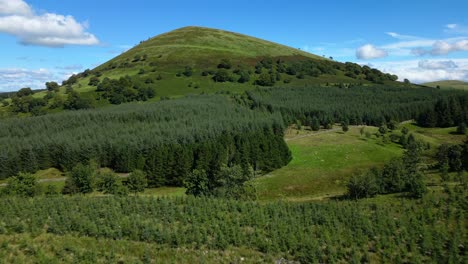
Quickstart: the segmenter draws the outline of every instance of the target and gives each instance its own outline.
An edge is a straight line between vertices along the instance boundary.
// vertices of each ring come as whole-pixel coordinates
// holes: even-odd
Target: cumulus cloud
[[[21,0],[0,0],[0,15],[26,15],[24,16],[30,15],[33,13],[31,7],[26,3]]]
[[[458,67],[458,66],[454,61],[450,60],[446,61],[422,60],[423,61],[419,61],[418,66],[419,68],[426,69],[453,69]]]
[[[400,81],[407,79],[415,83],[422,83],[443,80],[457,80],[468,81],[468,59],[455,59],[451,60],[433,60],[427,61],[411,60],[388,62],[380,62],[374,63],[374,67],[384,72],[398,75]]]
[[[99,44],[98,38],[87,31],[87,23],[79,23],[71,16],[66,16],[52,13],[36,14],[32,8],[28,4],[21,0],[0,0],[0,32],[8,34],[17,37],[20,43],[26,45],[36,45],[52,47],[62,47],[66,45],[95,45]]]
[[[17,90],[23,87],[30,87],[34,89],[44,88],[45,82],[53,80],[57,80],[57,76],[51,71],[47,69],[37,69],[11,68],[5,69],[0,69],[0,82],[1,84],[0,91],[10,91]]]
[[[385,57],[389,54],[385,51],[386,50],[380,49],[370,44],[368,44],[363,46],[362,46],[356,50],[356,57],[359,59],[365,59],[363,60],[373,59]]]
[[[412,53],[420,56],[428,54],[436,56],[442,55],[446,55],[453,52],[466,51],[468,51],[468,39],[463,39],[454,42],[442,41],[438,41],[434,42],[434,43],[430,49],[428,49],[416,48],[412,50]]]

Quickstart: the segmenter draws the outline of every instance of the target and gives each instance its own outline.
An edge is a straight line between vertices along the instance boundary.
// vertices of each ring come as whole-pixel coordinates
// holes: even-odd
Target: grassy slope
[[[350,127],[350,131],[346,133],[339,131],[326,132],[296,139],[292,138],[287,142],[293,154],[293,159],[288,165],[265,176],[255,180],[262,200],[273,200],[282,198],[295,201],[319,199],[326,197],[343,194],[346,188],[345,183],[348,177],[357,171],[381,164],[390,159],[399,156],[403,151],[401,147],[395,144],[380,145],[375,137],[369,139],[360,136],[359,127]],[[294,137],[296,131],[292,130],[288,137]],[[376,129],[368,127],[368,132]]]
[[[455,80],[448,80],[444,81],[441,81],[425,83],[423,85],[434,87],[440,86],[441,89],[453,89],[468,90],[468,82],[461,81]]]
[[[286,61],[298,61],[311,59],[324,60],[328,59],[290,47],[264,40],[236,33],[215,29],[196,27],[185,27],[166,33],[162,34],[142,42],[133,48],[94,69],[102,73],[101,80],[105,78],[117,79],[126,75],[139,77],[144,80],[148,78],[155,80],[153,86],[156,90],[157,96],[154,100],[162,96],[177,97],[188,94],[211,93],[222,91],[241,92],[255,88],[252,82],[242,84],[238,83],[215,83],[208,77],[201,76],[202,70],[215,70],[221,59],[227,59],[231,61],[234,68],[243,68],[253,70],[256,63],[265,57],[280,58]],[[283,79],[292,79],[291,83],[285,85],[282,81],[277,82],[277,86],[301,86],[322,83],[352,83],[357,81],[338,73],[337,75],[314,78],[307,76],[302,80],[282,74]],[[88,85],[91,76],[79,79],[73,87],[76,91],[93,96],[96,87]],[[187,65],[193,68],[193,75],[189,77],[176,77],[177,73],[182,72]],[[148,57],[144,60],[133,62],[136,55]],[[44,96],[47,92],[40,92],[34,95],[39,98]],[[138,74],[141,69],[145,70],[145,74]],[[128,66],[124,68],[119,67],[128,62]],[[65,87],[61,87],[61,93],[65,93]],[[162,76],[162,80],[156,80],[157,76]]]
[[[385,144],[374,136],[370,139],[360,136],[359,127],[350,127],[350,131],[344,133],[339,130],[312,135],[316,132],[308,132],[302,131],[297,134],[297,130],[289,130],[286,139],[294,159],[286,166],[254,180],[259,192],[259,199],[267,201],[282,199],[293,201],[320,200],[324,198],[345,194],[347,180],[352,174],[374,166],[378,166],[395,157],[401,156],[404,150],[399,145],[392,143]],[[463,142],[466,136],[453,134],[456,128],[422,128],[410,123],[404,125],[418,138],[430,143],[434,152],[438,145],[444,142],[458,144]],[[366,131],[374,133],[378,128],[366,127]],[[303,135],[311,135],[303,137]]]

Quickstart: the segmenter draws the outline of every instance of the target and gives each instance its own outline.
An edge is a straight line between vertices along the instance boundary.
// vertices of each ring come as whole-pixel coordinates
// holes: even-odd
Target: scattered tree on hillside
[[[99,172],[96,176],[96,186],[97,190],[103,192],[104,194],[123,195],[127,194],[128,190],[127,187],[124,186],[119,178],[114,172],[110,171],[105,171],[103,172]]]
[[[81,97],[79,93],[75,91],[73,91],[68,94],[67,100],[66,100],[63,105],[64,109],[71,110],[75,110],[92,108],[92,104],[93,104],[91,99]]]
[[[222,59],[220,63],[219,63],[217,67],[219,68],[217,69],[231,69],[232,65],[231,61],[227,59]]]
[[[276,80],[274,75],[266,72],[262,73],[261,73],[257,80],[255,82],[256,85],[265,86],[272,86],[275,84]]]
[[[93,191],[95,186],[95,179],[94,168],[89,165],[83,165],[81,163],[73,167],[69,174],[62,192],[64,194],[88,193],[90,193]]]
[[[319,119],[315,116],[312,118],[311,125],[311,129],[314,131],[319,131],[320,129],[320,123]]]
[[[148,185],[146,177],[146,175],[143,171],[139,170],[134,170],[134,171],[130,173],[128,178],[126,179],[125,183],[129,190],[130,191],[134,193],[141,192],[145,191],[144,190]]]
[[[223,165],[220,170],[212,175],[209,175],[205,170],[194,169],[188,176],[184,182],[185,187],[187,188],[186,193],[190,195],[199,196],[210,196],[234,199],[251,198],[256,194],[250,192],[253,189],[246,185],[246,182],[253,177],[253,171],[251,167],[244,171],[240,165],[235,165],[230,167]]]
[[[467,134],[466,133],[466,126],[465,122],[462,122],[458,125],[457,129],[457,133],[463,135]]]
[[[16,91],[16,96],[18,97],[22,97],[32,95],[33,93],[32,89],[28,87],[24,88],[21,88],[17,93]]]
[[[35,176],[29,173],[19,173],[19,174],[8,179],[7,185],[4,190],[5,193],[9,195],[14,195],[31,197],[37,194],[38,191],[37,186],[37,180]]]
[[[349,121],[347,120],[343,120],[341,124],[343,132],[345,132],[349,131]]]
[[[182,73],[184,76],[188,77],[192,76],[193,72],[193,71],[192,67],[188,66],[187,65]]]
[[[45,84],[48,91],[58,92],[57,91],[59,90],[59,86],[57,82],[46,82]]]
[[[216,82],[228,82],[232,81],[232,77],[231,77],[229,72],[226,69],[222,68],[218,70],[213,77],[213,80]]]

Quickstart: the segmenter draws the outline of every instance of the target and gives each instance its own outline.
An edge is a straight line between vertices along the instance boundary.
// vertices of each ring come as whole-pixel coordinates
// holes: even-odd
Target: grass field
[[[360,127],[350,127],[350,131],[344,134],[338,126],[334,131],[313,132],[302,130],[289,129],[286,134],[286,140],[292,152],[293,160],[286,166],[254,180],[259,192],[259,199],[267,201],[281,199],[292,201],[298,201],[319,200],[344,194],[346,190],[346,183],[348,178],[355,173],[368,169],[374,166],[380,166],[390,159],[401,156],[404,150],[400,145],[393,143],[382,143],[381,139],[374,136],[368,138],[360,135]],[[431,144],[431,151],[435,151],[438,145],[445,143],[461,144],[466,136],[453,134],[456,128],[421,128],[409,122],[402,125],[408,128],[419,139]],[[366,131],[374,133],[378,130],[374,127],[366,127]]]
[[[444,81],[440,81],[434,82],[426,83],[422,84],[428,86],[436,88],[438,86],[442,89],[451,89],[468,90],[468,82],[461,81],[455,80],[448,80]]]
[[[314,136],[313,132],[303,132],[298,134],[297,139],[294,139],[295,130],[290,131],[286,138],[294,159],[286,166],[259,178],[254,181],[258,189],[260,200],[270,200],[283,199],[297,201],[315,200],[343,194],[346,189],[345,185],[348,178],[354,173],[383,163],[402,154],[403,150],[399,145],[392,143],[385,145],[379,144],[380,140],[373,137],[369,139],[360,136],[359,127],[351,127],[347,134],[336,130],[329,132],[320,132]],[[369,127],[368,131],[377,130]],[[311,134],[304,138],[304,134]]]

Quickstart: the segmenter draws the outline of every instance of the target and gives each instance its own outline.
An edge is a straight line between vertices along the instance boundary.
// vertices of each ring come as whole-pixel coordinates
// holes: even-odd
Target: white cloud
[[[78,64],[73,64],[75,65],[60,66],[56,67],[57,69],[68,70],[79,70],[83,69],[83,66]]]
[[[453,42],[443,41],[442,40],[434,42],[434,43],[430,49],[428,49],[416,48],[412,50],[412,53],[416,55],[424,55],[428,54],[436,56],[441,55],[446,55],[453,52],[466,51],[468,51],[468,39],[464,39]]]
[[[45,82],[54,80],[58,80],[56,75],[50,70],[41,68],[37,69],[11,68],[5,69],[0,69],[0,91],[14,91],[24,87],[30,87],[34,89],[44,88]]]
[[[359,59],[365,59],[363,60],[373,59],[385,57],[389,54],[385,51],[386,50],[380,49],[370,44],[365,44],[367,45],[362,46],[356,50],[356,57]]]
[[[0,0],[0,15],[23,15],[25,16],[30,15],[33,13],[31,7],[26,3],[21,0]]]
[[[446,33],[455,34],[468,34],[468,26],[466,26],[458,24],[447,24],[446,27],[446,29],[444,30]]]
[[[445,26],[449,29],[453,29],[457,27],[457,24],[448,24]]]
[[[394,32],[386,32],[386,34],[394,38],[402,40],[410,40],[421,39],[418,37],[409,35],[405,35]]]
[[[26,45],[36,45],[52,47],[62,47],[66,45],[95,45],[99,44],[99,40],[92,34],[86,31],[88,26],[86,22],[82,23],[77,22],[72,16],[66,16],[52,13],[48,13],[37,15],[28,4],[21,0],[0,0],[0,32],[12,35],[18,38],[20,43]]]
[[[452,60],[445,61],[441,61],[431,60],[432,61],[426,60],[421,60],[423,61],[419,61],[418,66],[419,68],[426,69],[451,69],[456,68],[459,66]]]
[[[374,67],[384,72],[398,75],[400,81],[407,79],[415,83],[422,83],[443,80],[459,80],[468,81],[468,59],[454,59],[449,61],[436,59],[422,62],[418,60],[412,60],[388,62],[377,62],[373,64]],[[443,67],[443,65],[447,66],[449,67]]]

